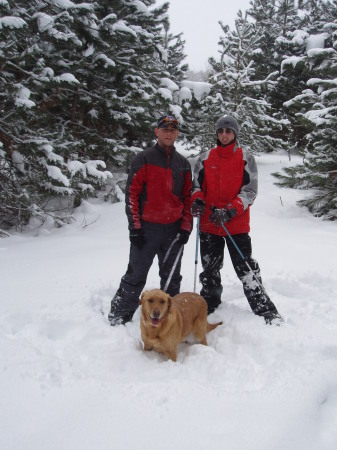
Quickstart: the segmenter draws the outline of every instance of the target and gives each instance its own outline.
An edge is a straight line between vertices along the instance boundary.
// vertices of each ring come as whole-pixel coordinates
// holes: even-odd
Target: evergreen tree
[[[298,12],[297,7],[294,0],[279,0],[276,12],[276,22],[278,23],[280,30],[280,35],[284,37],[286,36],[288,31],[295,28],[298,22]]]
[[[183,125],[181,128],[181,137],[188,150],[192,150],[197,152],[196,154],[200,153],[200,151],[211,148],[214,144],[215,131],[214,128],[214,119],[208,117],[208,110],[206,105],[208,96],[212,87],[211,83],[200,81],[185,80],[181,83],[181,87],[179,93],[179,99],[182,109],[182,115],[184,119]]]
[[[276,4],[276,0],[251,0],[251,6],[247,11],[247,15],[253,19],[260,39],[259,42],[259,46],[254,52],[252,56],[256,65],[256,76],[262,80],[272,73],[279,70],[279,62],[275,55],[275,42],[280,33],[280,28],[276,13],[277,9]]]
[[[51,203],[50,199],[55,195],[66,196],[93,191],[95,186],[106,180],[108,173],[99,171],[97,167],[106,165],[101,161],[78,158],[75,164],[70,155],[75,152],[80,153],[82,142],[77,143],[72,139],[71,132],[66,134],[66,126],[71,123],[72,113],[72,100],[80,82],[69,70],[71,63],[67,57],[67,52],[76,51],[81,45],[80,39],[68,28],[72,21],[68,11],[55,11],[53,5],[46,5],[43,13],[36,10],[36,2],[22,2],[18,7],[14,1],[1,4],[1,41],[9,44],[2,47],[1,62],[2,69],[1,84],[3,102],[1,126],[2,147],[1,158],[1,221],[4,226],[13,224],[20,226],[28,221],[30,216],[37,216],[44,220],[50,209],[56,210],[55,202]],[[51,53],[54,58],[53,65],[48,64],[48,57]],[[60,54],[56,55],[54,51],[57,43],[60,45]],[[46,32],[46,40],[41,40],[39,32]],[[78,15],[86,7],[78,7]],[[55,216],[56,222],[61,222],[61,217]],[[67,117],[61,119],[60,113]],[[63,201],[59,208],[65,207]]]
[[[206,98],[202,106],[203,116],[203,124],[206,130],[213,129],[215,121],[222,115],[231,114],[236,117],[241,126],[240,135],[240,144],[253,152],[271,151],[284,147],[284,142],[274,135],[274,130],[280,129],[282,122],[273,117],[271,107],[266,94],[268,87],[274,85],[273,74],[268,76],[264,79],[259,79],[256,75],[256,65],[253,57],[254,53],[260,49],[261,36],[253,23],[248,21],[247,13],[244,17],[240,10],[235,23],[235,31],[230,31],[229,27],[219,22],[224,35],[220,39],[219,43],[220,49],[220,62],[211,57],[209,61],[213,71],[210,80],[212,87],[211,92]]]
[[[298,9],[299,10],[301,19],[300,20],[301,28],[306,30],[312,33],[320,32],[326,21],[327,13],[330,3],[323,0],[303,0],[299,2]]]
[[[186,121],[180,103],[180,86],[183,80],[187,79],[188,65],[183,62],[186,57],[184,50],[185,41],[183,39],[183,34],[174,35],[169,32],[169,22],[165,25],[164,44],[164,48],[166,51],[165,67],[168,73],[168,78],[162,79],[162,85],[167,92],[167,98],[171,101],[170,106],[167,112],[171,112],[180,122],[180,133],[179,140],[183,139],[184,129],[186,129]]]
[[[169,74],[170,79],[174,80],[178,85],[183,80],[187,78],[188,64],[184,63],[184,59],[187,57],[184,51],[185,42],[183,39],[183,33],[176,35],[170,34],[168,30],[169,24],[165,29],[165,38],[164,47],[167,51],[167,55],[166,68]]]
[[[100,118],[106,131],[107,141],[111,142],[111,146],[105,146],[104,158],[109,160],[113,166],[125,166],[135,150],[143,148],[153,139],[153,127],[158,117],[167,111],[170,102],[159,93],[162,79],[170,76],[165,66],[167,55],[164,47],[163,28],[167,20],[168,3],[151,11],[147,9],[154,4],[156,0],[149,0],[142,2],[130,0],[99,1],[99,7],[96,13],[101,25],[102,31],[100,38],[100,45],[93,54],[95,61],[98,53],[101,61],[101,67],[96,67],[92,75],[96,83],[95,87],[99,101],[106,103]],[[113,62],[111,67],[107,66],[106,60]],[[102,73],[102,77],[97,77],[97,69]]]
[[[284,21],[280,21],[280,17],[278,7],[282,7],[283,3],[275,0],[252,0],[250,9],[246,12],[255,22],[256,32],[260,38],[259,43],[259,47],[255,49],[251,56],[256,68],[255,75],[255,79],[265,79],[269,77],[273,79],[273,83],[264,83],[261,88],[266,100],[271,106],[270,115],[278,122],[280,126],[271,128],[270,133],[275,139],[280,139],[282,146],[287,145],[287,150],[290,151],[288,144],[288,137],[290,133],[290,123],[284,110],[280,96],[277,79],[280,75],[280,71],[282,55],[277,52],[276,41],[280,35],[284,32]]]
[[[337,89],[336,84],[337,62],[337,1],[334,2],[335,9],[325,8],[325,24],[323,19],[321,30],[315,29],[318,34],[306,36],[307,53],[303,62],[311,77],[307,83],[307,89],[286,104],[292,110],[306,131],[303,164],[290,168],[285,169],[283,173],[274,174],[279,180],[278,185],[287,186],[303,189],[311,189],[311,194],[305,199],[298,203],[307,207],[314,215],[323,217],[328,220],[337,220],[337,159],[336,155],[337,139]]]
[[[306,84],[310,76],[310,71],[305,62],[307,47],[307,39],[309,35],[315,33],[324,20],[322,15],[325,3],[320,0],[314,1],[310,0],[299,2],[297,7],[293,0],[286,0],[281,2],[276,12],[277,20],[279,24],[279,35],[275,41],[274,51],[277,61],[280,66],[280,75],[277,81],[276,89],[272,92],[271,101],[275,110],[283,113],[289,120],[290,126],[286,132],[289,137],[290,147],[299,150],[303,148],[306,131],[301,122],[291,110],[284,110],[284,104],[289,100],[301,92],[306,88]]]
[[[132,155],[152,140],[153,126],[160,115],[167,112],[170,102],[162,97],[159,89],[162,79],[168,75],[163,63],[163,21],[169,4],[149,10],[156,0],[119,0],[81,3],[67,2],[41,2],[35,0],[22,2],[6,1],[0,3],[1,24],[0,31],[1,44],[0,51],[1,118],[0,135],[1,146],[0,157],[1,207],[0,213],[2,226],[24,225],[32,215],[44,220],[47,214],[52,214],[58,223],[68,219],[74,199],[78,201],[87,195],[94,195],[96,188],[105,183],[110,173],[104,170],[106,161],[112,167],[124,167]],[[55,195],[60,199],[60,207],[65,208],[65,212],[56,213]]]

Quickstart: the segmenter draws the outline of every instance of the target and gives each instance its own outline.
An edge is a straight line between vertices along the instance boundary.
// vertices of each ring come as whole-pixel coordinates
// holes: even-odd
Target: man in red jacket
[[[192,216],[190,210],[190,200],[192,183],[191,178],[191,168],[187,159],[177,152],[174,145],[179,133],[178,120],[172,116],[163,116],[158,121],[155,131],[157,142],[154,146],[138,154],[131,162],[125,193],[126,211],[130,236],[130,251],[128,268],[112,301],[109,316],[110,325],[124,324],[132,319],[133,314],[137,308],[141,292],[145,285],[147,276],[155,256],[158,256],[160,283],[160,288],[164,289],[167,280],[182,245],[186,244],[192,229]],[[173,296],[180,292],[181,277],[180,273],[182,252],[166,292]],[[168,258],[163,261],[168,252]]]
[[[230,257],[236,273],[243,285],[243,290],[253,312],[258,315],[264,317],[266,323],[283,320],[263,287],[258,262],[252,258],[252,248],[250,234],[250,207],[256,198],[258,185],[257,167],[253,155],[239,147],[237,141],[239,127],[235,118],[231,116],[220,117],[216,125],[217,146],[201,154],[194,168],[191,207],[192,216],[200,217],[200,249],[203,271],[200,275],[200,280],[202,287],[200,294],[205,298],[208,304],[208,313],[212,313],[221,303],[222,289],[220,271],[223,265],[225,243],[227,245]],[[223,223],[246,260],[242,258],[224,229]],[[246,261],[259,281],[257,282],[245,261]]]

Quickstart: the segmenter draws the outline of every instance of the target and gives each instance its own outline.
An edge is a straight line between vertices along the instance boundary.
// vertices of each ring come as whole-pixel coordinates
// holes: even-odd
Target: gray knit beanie
[[[230,129],[233,131],[234,131],[236,137],[238,136],[239,132],[239,126],[237,120],[233,117],[228,115],[228,116],[221,117],[217,122],[216,125],[216,132],[220,129],[225,128]]]

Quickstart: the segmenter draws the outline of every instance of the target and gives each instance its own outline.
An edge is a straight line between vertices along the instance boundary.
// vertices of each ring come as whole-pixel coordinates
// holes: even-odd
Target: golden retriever
[[[142,307],[140,323],[141,331],[141,335],[144,345],[145,350],[154,350],[165,355],[174,362],[177,358],[178,344],[184,341],[187,336],[192,333],[198,342],[207,346],[206,333],[212,330],[222,323],[210,324],[207,321],[207,304],[204,298],[196,293],[188,292],[178,294],[171,298],[170,295],[159,289],[153,289],[142,293],[139,303]]]

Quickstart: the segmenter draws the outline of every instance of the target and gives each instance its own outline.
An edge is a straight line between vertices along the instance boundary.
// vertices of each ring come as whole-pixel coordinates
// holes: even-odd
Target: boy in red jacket
[[[216,125],[217,147],[202,153],[195,166],[193,177],[191,208],[192,215],[200,218],[200,249],[203,271],[200,275],[200,280],[202,287],[200,294],[206,299],[208,306],[208,314],[212,313],[220,304],[222,291],[220,271],[223,265],[225,243],[227,245],[230,257],[237,276],[242,282],[245,295],[253,312],[258,315],[264,317],[266,323],[279,322],[283,320],[263,287],[258,263],[252,257],[252,248],[250,234],[250,221],[249,210],[257,195],[258,181],[257,169],[255,159],[251,153],[240,148],[237,143],[239,127],[235,118],[231,116],[220,117]],[[221,225],[226,227],[245,259],[244,261]],[[248,263],[260,283],[256,281],[245,261]]]

